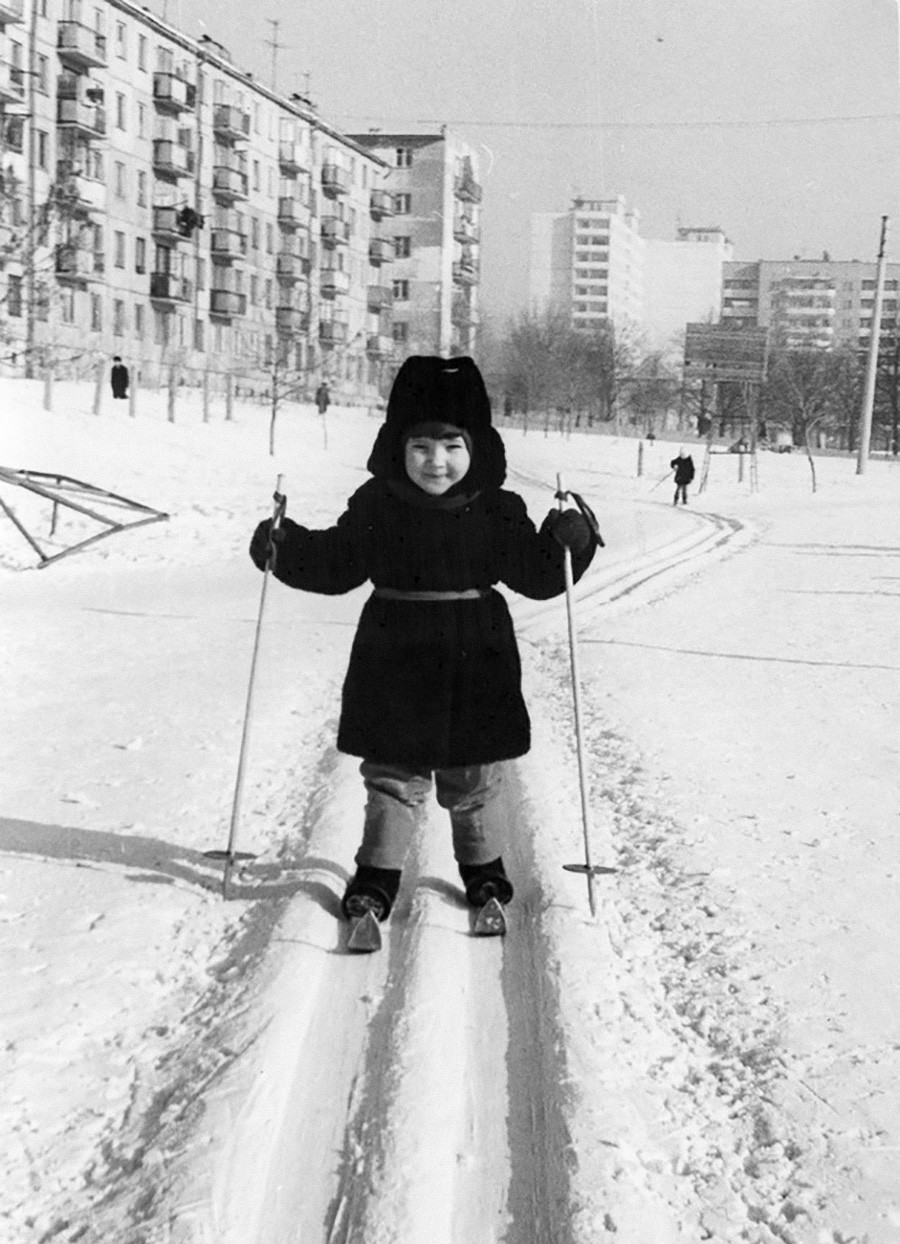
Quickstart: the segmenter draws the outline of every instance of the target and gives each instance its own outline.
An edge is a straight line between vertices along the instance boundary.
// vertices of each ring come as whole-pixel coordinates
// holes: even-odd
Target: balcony
[[[154,103],[159,110],[177,115],[184,111],[193,111],[196,103],[196,87],[173,74],[166,72],[156,72],[153,79],[153,91]]]
[[[153,167],[156,175],[175,179],[188,176],[194,171],[194,154],[179,143],[163,139],[156,139],[153,144]]]
[[[371,191],[369,208],[371,217],[378,222],[383,218],[394,215],[394,195],[386,190],[376,189]]]
[[[367,308],[372,311],[380,313],[391,309],[393,305],[393,293],[390,287],[375,284],[367,287]]]
[[[210,314],[222,318],[229,319],[246,315],[247,298],[245,294],[225,289],[211,289],[210,294]]]
[[[324,164],[321,171],[321,183],[323,194],[332,199],[347,193],[349,189],[349,177],[346,171],[336,164]]]
[[[248,178],[246,173],[238,168],[226,165],[218,165],[213,168],[213,176],[212,195],[221,202],[230,203],[248,199]]]
[[[280,197],[278,205],[277,220],[280,227],[284,230],[292,230],[301,227],[304,223],[305,209],[298,199],[287,197]]]
[[[292,284],[305,279],[309,276],[311,265],[308,258],[288,253],[279,253],[277,257],[277,279],[284,284]]]
[[[245,140],[249,137],[250,129],[250,115],[235,106],[226,104],[218,104],[214,106],[213,119],[213,129],[217,136],[226,140],[235,141]]]
[[[185,303],[191,300],[193,291],[192,284],[189,280],[166,272],[153,272],[150,276],[150,297],[152,301],[173,306],[178,303]]]
[[[342,321],[330,320],[324,320],[319,322],[319,339],[322,345],[327,347],[346,343],[348,336],[348,324]]]
[[[456,197],[463,201],[477,204],[481,202],[483,195],[482,188],[469,173],[454,177],[454,192]]]
[[[106,135],[106,116],[105,109],[97,105],[84,103],[76,99],[62,97],[57,99],[57,122],[60,127],[88,138],[100,138]]]
[[[287,175],[293,177],[307,169],[308,163],[300,144],[292,142],[279,142],[279,165],[282,172]]]
[[[104,187],[102,183],[86,176],[80,168],[74,165],[68,160],[58,160],[57,165],[57,196],[62,213],[74,217],[87,217],[103,209]]]
[[[478,283],[478,267],[476,262],[471,259],[465,259],[453,263],[452,268],[452,276],[454,284],[470,285]]]
[[[478,243],[480,240],[480,228],[475,222],[466,217],[457,217],[454,222],[453,235],[455,240],[465,245]]]
[[[325,269],[320,274],[320,293],[322,298],[333,299],[337,296],[348,294],[350,287],[349,273],[333,269]]]
[[[350,226],[348,222],[333,216],[322,216],[321,221],[321,235],[322,245],[327,248],[333,248],[338,245],[345,245],[349,243],[350,237]]]
[[[0,62],[0,104],[21,103],[25,96],[24,71],[19,68]]]
[[[390,263],[396,258],[395,247],[392,239],[382,238],[372,238],[369,244],[369,262],[372,266],[379,267],[383,264]]]
[[[179,209],[173,206],[158,205],[153,207],[152,224],[152,233],[157,237],[167,240],[177,240],[181,235],[178,225],[178,219]]]
[[[95,30],[76,21],[59,21],[57,36],[57,53],[62,62],[77,72],[83,72],[91,68],[104,68],[107,64],[107,46],[105,36]]]
[[[63,243],[56,249],[55,264],[56,277],[61,281],[82,284],[92,281],[102,281],[106,269],[103,252],[89,250],[72,243]]]
[[[0,27],[9,23],[19,23],[24,21],[24,0],[0,0]]]
[[[301,308],[290,306],[278,306],[276,310],[276,331],[281,335],[285,336],[308,333],[309,328],[309,312]]]
[[[392,337],[388,337],[380,334],[373,334],[368,336],[366,346],[366,352],[369,357],[375,359],[385,359],[393,356],[395,344]]]
[[[212,229],[211,240],[211,257],[214,263],[229,263],[246,257],[248,248],[248,240],[247,235],[235,229],[222,227],[216,227]]]

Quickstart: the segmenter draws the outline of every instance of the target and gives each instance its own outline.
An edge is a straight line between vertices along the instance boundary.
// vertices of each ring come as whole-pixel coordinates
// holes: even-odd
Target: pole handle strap
[[[274,570],[277,559],[277,543],[273,535],[279,528],[286,510],[287,496],[280,491],[281,477],[280,475],[273,496],[274,504],[272,522],[270,530],[267,557],[267,570]]]

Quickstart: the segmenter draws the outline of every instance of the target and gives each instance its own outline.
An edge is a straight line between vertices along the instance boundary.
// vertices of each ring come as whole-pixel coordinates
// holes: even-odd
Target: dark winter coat
[[[438,504],[411,484],[377,478],[363,485],[351,498],[334,528],[312,532],[286,519],[284,542],[279,546],[274,574],[289,586],[330,594],[346,592],[369,580],[378,588],[420,591],[482,590],[485,594],[475,600],[405,601],[371,596],[363,607],[344,684],[338,750],[372,760],[432,769],[493,762],[523,755],[530,747],[530,724],[521,691],[520,658],[507,604],[494,585],[501,582],[524,596],[544,600],[564,591],[564,551],[546,527],[536,531],[520,496],[497,488],[451,504]],[[572,560],[576,580],[590,564],[594,543]]]
[[[683,456],[679,456],[672,460],[670,465],[675,471],[674,482],[679,485],[687,485],[693,480],[695,473],[695,467],[691,455]]]
[[[127,396],[129,381],[129,373],[127,367],[121,363],[116,363],[111,366],[110,377],[112,391],[115,398],[123,398]]]

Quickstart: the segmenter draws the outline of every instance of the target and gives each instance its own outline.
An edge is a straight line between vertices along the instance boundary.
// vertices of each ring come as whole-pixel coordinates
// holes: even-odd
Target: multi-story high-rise
[[[589,330],[611,320],[617,330],[639,328],[643,318],[645,241],[640,237],[638,212],[629,209],[623,196],[612,199],[576,198],[567,212],[533,214],[528,294],[532,305],[563,310],[575,328]]]
[[[647,347],[657,350],[682,350],[686,323],[717,322],[721,310],[724,266],[732,257],[733,248],[720,226],[706,227],[680,227],[674,241],[648,239],[646,243],[645,292],[642,327]]]
[[[877,271],[875,262],[835,261],[825,257],[820,260],[759,261],[754,263],[729,262],[725,264],[722,310],[722,321],[739,327],[770,326],[773,344],[795,349],[865,348],[871,335]],[[900,264],[887,264],[882,312],[882,332],[897,334],[900,320]]]
[[[0,163],[3,169],[0,238],[0,336],[7,361],[34,371],[41,366],[76,367],[116,353],[149,371],[166,365],[264,376],[276,356],[314,383],[323,374],[339,396],[370,398],[395,364],[390,295],[381,272],[394,255],[393,238],[382,231],[394,208],[381,155],[330,126],[304,97],[279,95],[234,65],[227,51],[207,36],[196,41],[129,0],[0,0]]]
[[[373,132],[351,136],[361,147],[381,157],[391,169],[383,183],[393,196],[392,230],[394,251],[389,271],[393,298],[393,333],[400,358],[413,354],[470,354],[474,351],[478,321],[478,296],[480,272],[480,205],[483,191],[478,179],[478,161],[475,149],[444,129],[438,134],[421,134]]]

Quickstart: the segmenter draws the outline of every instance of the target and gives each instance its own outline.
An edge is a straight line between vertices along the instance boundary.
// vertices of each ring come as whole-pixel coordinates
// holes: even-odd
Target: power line
[[[371,123],[398,129],[412,125],[432,126],[443,125],[478,128],[537,130],[659,130],[715,128],[728,129],[763,128],[798,126],[817,126],[899,120],[899,112],[818,117],[805,117],[736,120],[716,119],[685,121],[501,121],[470,118],[427,118],[411,121],[407,118],[399,119],[373,117],[367,114],[343,114],[343,120],[353,122],[365,120]]]

